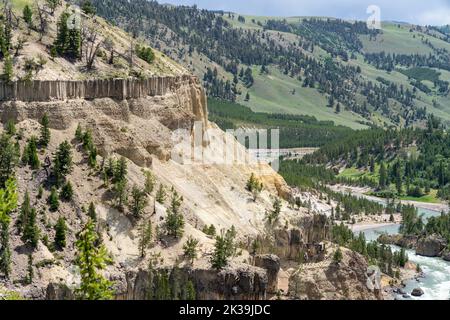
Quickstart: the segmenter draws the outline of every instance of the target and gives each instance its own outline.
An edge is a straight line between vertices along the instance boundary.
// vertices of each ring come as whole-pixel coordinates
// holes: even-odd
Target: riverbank
[[[363,197],[370,200],[377,202],[385,202],[386,199],[373,196],[366,194],[373,191],[370,187],[361,187],[342,185],[332,185],[334,186],[329,186],[331,190],[336,191],[334,192],[349,193],[358,197]],[[449,206],[443,202],[439,203],[431,203],[421,202],[409,200],[400,200],[404,204],[408,204],[413,205],[418,208],[439,212],[445,211],[449,211]]]
[[[356,224],[352,225],[349,225],[349,228],[355,233],[357,233],[373,229],[385,227],[392,226],[396,225],[396,223],[392,223],[374,222],[364,222]]]

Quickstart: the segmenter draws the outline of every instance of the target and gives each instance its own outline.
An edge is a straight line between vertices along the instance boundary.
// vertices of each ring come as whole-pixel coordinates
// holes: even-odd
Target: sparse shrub
[[[333,261],[336,263],[340,263],[342,261],[343,257],[342,251],[341,250],[339,246],[338,248],[335,252],[333,256]]]
[[[52,187],[51,190],[51,192],[48,199],[49,207],[51,211],[57,211],[59,208],[59,198],[58,193],[56,187]]]
[[[95,222],[97,221],[97,217],[96,210],[95,206],[93,202],[90,202],[89,208],[88,211],[88,216]]]
[[[65,219],[63,217],[59,217],[55,226],[55,246],[60,249],[62,249],[66,247],[66,239],[67,227]]]
[[[189,261],[192,265],[197,256],[197,249],[199,242],[199,240],[195,239],[191,236],[190,235],[183,246],[184,255]]]
[[[73,189],[72,185],[70,181],[69,181],[62,187],[61,192],[61,194],[60,195],[62,200],[67,201],[71,201],[73,197]]]

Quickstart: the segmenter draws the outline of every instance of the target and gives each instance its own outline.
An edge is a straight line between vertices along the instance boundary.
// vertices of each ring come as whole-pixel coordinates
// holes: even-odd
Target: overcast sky
[[[322,16],[337,17],[347,19],[353,19],[366,20],[368,16],[365,11],[369,5],[377,5],[381,10],[381,20],[409,22],[424,25],[439,25],[450,24],[450,0],[157,0],[161,3],[166,3],[190,5],[197,4],[198,7],[208,9],[231,11],[245,14],[271,16]]]

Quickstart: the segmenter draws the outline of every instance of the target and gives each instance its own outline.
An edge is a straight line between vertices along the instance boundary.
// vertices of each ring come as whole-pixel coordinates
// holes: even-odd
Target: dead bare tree
[[[105,39],[104,44],[105,49],[110,52],[110,56],[108,60],[109,65],[110,64],[114,64],[114,55],[115,51],[114,48],[114,44],[111,38],[109,37]]]
[[[53,16],[55,12],[56,9],[62,4],[61,0],[46,0],[47,7],[50,9],[50,14]]]
[[[84,55],[87,69],[90,70],[93,68],[97,54],[104,41],[99,34],[97,30],[97,26],[93,23],[89,23],[84,24],[81,31],[81,54]]]
[[[35,5],[37,13],[37,16],[39,20],[39,24],[38,31],[40,35],[39,41],[42,41],[42,39],[46,32],[48,25],[48,18],[49,12],[45,9],[44,5],[40,5],[38,0],[35,0]]]

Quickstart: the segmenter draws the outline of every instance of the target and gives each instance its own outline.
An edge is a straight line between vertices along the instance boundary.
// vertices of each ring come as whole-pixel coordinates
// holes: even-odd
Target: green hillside
[[[149,41],[154,46],[184,65],[203,80],[209,96],[237,102],[259,112],[280,113],[315,116],[319,120],[330,120],[336,124],[358,129],[374,125],[384,127],[424,126],[427,116],[431,113],[441,118],[445,124],[450,123],[450,46],[449,37],[443,29],[388,22],[382,24],[382,30],[369,30],[364,22],[354,22],[322,17],[261,17],[222,12],[212,12],[184,6],[166,6],[143,0],[92,0],[99,15]]]
[[[250,100],[245,102],[245,95],[241,95],[238,99],[239,103],[248,106],[255,111],[273,113],[300,114],[314,116],[319,120],[331,120],[336,124],[350,127],[354,129],[359,129],[367,127],[364,123],[365,119],[354,113],[344,110],[337,114],[334,109],[326,107],[327,103],[326,97],[314,89],[302,87],[302,84],[297,80],[283,74],[275,68],[270,68],[269,74],[260,74],[259,68],[254,67],[253,72],[255,79],[255,83],[248,91],[250,95]]]

